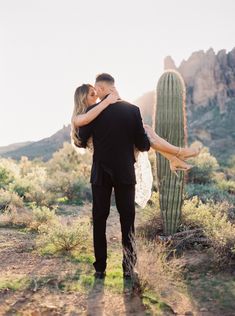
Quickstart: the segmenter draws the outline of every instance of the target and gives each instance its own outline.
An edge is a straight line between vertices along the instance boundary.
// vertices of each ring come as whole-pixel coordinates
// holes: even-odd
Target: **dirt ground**
[[[88,285],[85,289],[64,289],[65,280],[86,277],[86,274],[92,275],[93,269],[91,262],[83,265],[67,256],[40,255],[35,249],[35,235],[31,233],[9,228],[0,228],[0,315],[21,315],[25,316],[56,315],[67,315],[114,316],[131,315],[135,316],[156,315],[145,306],[142,299],[133,289],[131,284],[123,281],[119,284],[120,278],[116,277],[110,278],[114,283],[110,285],[101,280],[93,281],[88,278]],[[182,296],[180,302],[172,302],[171,308],[174,312],[165,312],[158,315],[230,316],[235,315],[233,304],[235,296],[235,279],[231,280],[231,275],[226,274],[214,276],[207,272],[200,274],[200,267],[209,259],[205,253],[190,252],[183,257],[185,266],[189,266],[189,277],[187,281],[188,292],[186,296]],[[108,219],[107,228],[108,251],[110,251],[119,258],[121,250],[120,246],[121,234],[118,214],[114,206]],[[90,204],[84,207],[68,206],[63,208],[60,215],[66,216],[81,215],[91,215]],[[30,280],[30,284],[17,290],[17,285],[1,286],[1,282],[8,279],[13,280],[25,279]],[[137,210],[136,227],[143,221],[141,210]],[[112,273],[108,263],[107,275]],[[115,282],[119,282],[115,292]]]
[[[145,308],[138,295],[133,292],[130,284],[123,283],[123,289],[122,293],[114,293],[104,286],[102,280],[95,281],[87,292],[81,291],[63,291],[60,287],[60,283],[69,276],[76,274],[79,267],[77,262],[72,262],[67,256],[41,256],[34,251],[35,245],[33,234],[22,232],[16,229],[0,228],[0,278],[7,279],[18,279],[25,276],[31,280],[31,285],[24,290],[13,290],[7,288],[0,290],[0,315],[30,315],[34,316],[39,315],[111,315],[148,315]],[[113,209],[108,220],[107,231],[108,249],[116,249],[121,236],[117,214]],[[63,210],[64,214],[67,210],[69,215],[76,215],[79,211],[79,215],[90,215],[90,207],[83,208],[73,207],[68,207]]]

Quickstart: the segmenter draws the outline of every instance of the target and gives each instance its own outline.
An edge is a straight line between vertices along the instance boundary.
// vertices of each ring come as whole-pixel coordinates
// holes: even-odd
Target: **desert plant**
[[[170,259],[168,258],[171,248],[165,243],[154,241],[148,242],[142,238],[137,240],[137,246],[138,254],[137,267],[139,274],[139,284],[143,301],[152,311],[154,315],[171,315],[175,314],[171,307],[172,301],[176,300],[180,302],[182,299],[182,295],[180,292],[183,286],[183,263],[173,255]]]
[[[0,215],[0,226],[5,227],[24,228],[25,228],[29,227],[32,221],[32,212],[29,210],[25,208],[17,208],[11,205],[10,206],[6,208],[4,212],[1,214]]]
[[[55,221],[56,223],[57,218],[55,214],[56,207],[52,209],[49,209],[49,208],[45,206],[39,207],[35,205],[33,205],[32,216],[32,221],[29,226],[30,229],[37,231],[40,229],[40,226],[45,224],[52,225]]]
[[[47,190],[54,194],[60,200],[64,198],[70,203],[81,203],[82,200],[90,199],[90,188],[89,179],[91,164],[90,162],[91,158],[91,153],[87,152],[83,155],[77,153],[71,144],[65,142],[63,148],[53,154],[53,158],[47,163],[47,169],[48,179],[46,185]]]
[[[58,200],[62,198],[66,198],[69,203],[82,203],[82,200],[90,199],[90,186],[87,180],[88,179],[84,179],[84,175],[73,170],[70,172],[58,171],[52,176],[48,180],[46,184],[47,192],[50,192],[55,195],[56,199]]]
[[[38,239],[37,244],[39,248],[42,252],[50,252],[54,253],[59,252],[69,252],[73,250],[77,250],[80,251],[86,249],[86,247],[91,247],[91,242],[90,235],[91,237],[90,228],[90,218],[83,217],[76,220],[71,221],[67,221],[57,220],[53,225],[49,225],[45,224],[40,226],[39,231],[40,235]]]
[[[25,198],[27,193],[29,193],[32,186],[32,183],[28,181],[28,179],[20,177],[17,177],[14,181],[9,184],[9,190],[16,193],[21,197]]]
[[[156,133],[175,146],[185,147],[187,141],[186,128],[185,101],[185,88],[183,80],[179,73],[175,71],[167,70],[160,78],[158,82],[157,89],[156,124]],[[169,167],[169,161],[164,157],[157,153],[157,175],[160,198],[160,206],[163,219],[164,233],[168,235],[175,233],[180,221],[182,202],[183,204],[184,175],[183,171],[179,171],[179,177],[172,173]]]
[[[235,197],[226,190],[223,183],[222,182],[221,186],[214,184],[206,184],[192,183],[188,183],[185,187],[185,197],[186,199],[190,199],[194,196],[198,196],[203,203],[205,203],[209,200],[213,200],[215,202],[221,202],[225,200],[226,200],[231,203],[235,203]]]
[[[217,186],[220,190],[228,192],[230,194],[231,194],[235,195],[235,181],[229,180],[221,180],[217,182]]]
[[[217,169],[219,166],[217,161],[215,157],[211,155],[208,148],[207,147],[203,147],[203,148],[198,156],[190,159],[190,161],[194,166],[190,171],[189,169],[188,177],[188,181],[190,182],[203,184],[210,183],[214,181],[215,173]],[[192,147],[194,144],[193,142]]]
[[[235,253],[235,226],[229,221],[228,214],[229,208],[231,207],[228,202],[215,203],[211,201],[207,203],[202,203],[199,198],[195,196],[190,200],[185,200],[183,208],[182,224],[184,225],[186,230],[196,228],[201,228],[205,237],[207,238],[207,243],[213,247],[217,256],[218,261],[226,260],[224,261],[227,262],[227,258],[233,257]]]
[[[8,186],[13,180],[14,182],[15,175],[16,177],[19,173],[19,169],[17,165],[13,160],[9,159],[1,158],[0,161],[0,188],[5,188],[6,190]]]
[[[1,210],[4,211],[7,207],[11,206],[18,207],[23,207],[23,201],[22,199],[17,193],[2,189],[0,189],[0,212]]]

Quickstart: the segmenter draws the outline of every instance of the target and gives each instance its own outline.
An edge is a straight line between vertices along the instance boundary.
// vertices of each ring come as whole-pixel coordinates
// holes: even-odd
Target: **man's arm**
[[[135,141],[135,145],[139,151],[148,151],[150,148],[150,143],[147,135],[143,126],[143,124],[139,108],[137,106],[136,111],[136,125],[135,138],[134,143]]]

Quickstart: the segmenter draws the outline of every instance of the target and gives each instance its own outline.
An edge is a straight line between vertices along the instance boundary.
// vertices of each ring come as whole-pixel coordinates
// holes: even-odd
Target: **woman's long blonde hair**
[[[80,140],[77,135],[75,126],[74,121],[75,116],[81,114],[85,113],[88,105],[87,102],[87,98],[89,91],[90,88],[93,88],[93,86],[89,84],[83,84],[76,89],[74,95],[74,107],[72,116],[71,121],[71,134],[70,132],[71,139],[71,144],[75,147],[80,147]]]

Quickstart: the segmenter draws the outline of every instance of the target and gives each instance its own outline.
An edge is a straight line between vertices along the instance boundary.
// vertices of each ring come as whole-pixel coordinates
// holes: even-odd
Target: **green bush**
[[[208,239],[209,243],[213,246],[217,255],[218,261],[228,257],[234,256],[235,252],[235,226],[229,221],[228,216],[228,211],[230,206],[227,202],[218,203],[210,202],[206,204],[202,203],[196,196],[190,200],[186,200],[184,203],[182,213],[182,225],[187,227],[184,229],[198,228],[202,228],[204,234]]]
[[[70,203],[80,203],[84,200],[91,200],[91,192],[89,180],[90,179],[91,159],[91,153],[88,151],[83,155],[77,153],[71,144],[65,142],[63,148],[58,151],[54,153],[53,157],[47,164],[47,168],[48,180],[45,186],[47,191],[52,192],[56,196],[58,200],[66,199]]]
[[[188,175],[188,181],[194,183],[204,184],[212,182],[216,171],[219,165],[215,157],[212,156],[209,152],[208,148],[204,147],[201,151],[201,152],[197,157],[191,158],[188,162],[193,164],[194,166],[193,168],[189,170]]]
[[[49,252],[53,253],[60,252],[68,252],[74,250],[81,251],[91,247],[91,234],[90,229],[91,225],[90,222],[90,218],[83,217],[78,219],[71,222],[58,221],[52,224],[54,225],[40,225],[39,230],[40,235],[37,242],[38,247],[40,248],[42,252]]]
[[[19,169],[17,165],[13,160],[9,159],[1,158],[0,161],[0,188],[5,188],[6,190],[8,186],[13,180],[14,182],[15,175],[16,177],[19,173]]]
[[[49,179],[46,185],[47,190],[54,194],[58,198],[56,199],[66,198],[69,203],[80,203],[84,200],[91,200],[91,192],[90,185],[87,180],[86,181],[81,173],[81,175],[76,172],[72,170],[69,172],[57,171],[54,176]]]
[[[235,181],[229,180],[221,180],[217,182],[217,186],[220,190],[230,193],[228,194],[232,194],[235,195]]]
[[[221,202],[225,200],[226,200],[232,204],[235,202],[235,197],[232,195],[228,193],[229,192],[221,189],[218,185],[214,184],[208,184],[188,183],[185,187],[185,195],[186,199],[190,199],[194,196],[198,196],[203,203],[205,203],[209,200],[213,200],[215,202]]]
[[[27,193],[29,193],[32,185],[28,180],[29,179],[18,177],[13,182],[9,184],[9,190],[18,194],[19,196],[24,198],[25,199]]]
[[[47,170],[49,175],[52,175],[58,171],[67,173],[73,171],[78,172],[78,173],[82,171],[83,174],[86,178],[89,174],[89,169],[85,170],[81,165],[83,164],[87,166],[91,166],[91,153],[88,151],[83,155],[77,153],[71,144],[67,142],[64,142],[63,147],[61,149],[54,153],[52,158],[47,164]]]
[[[4,211],[6,208],[13,207],[19,207],[19,208],[23,207],[23,201],[22,199],[17,193],[9,191],[2,189],[0,189],[0,210]]]
[[[56,223],[57,218],[55,214],[55,212],[56,208],[50,209],[48,207],[44,206],[40,207],[36,206],[33,206],[32,215],[32,221],[29,226],[30,229],[37,231],[39,230],[41,225],[46,224],[48,224],[52,225],[55,221]]]

